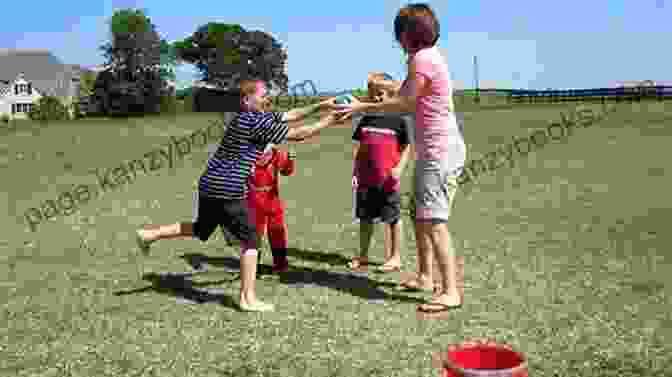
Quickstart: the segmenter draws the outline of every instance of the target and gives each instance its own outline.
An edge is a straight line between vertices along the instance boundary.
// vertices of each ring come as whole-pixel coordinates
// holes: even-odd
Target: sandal
[[[347,266],[352,270],[356,270],[364,268],[369,265],[368,258],[369,257],[353,257],[350,262],[348,262]]]
[[[243,311],[250,312],[265,312],[274,311],[274,305],[272,304],[265,303],[261,302],[257,302],[253,304],[245,304],[241,302],[240,304],[239,302],[239,309]]]
[[[437,313],[446,312],[455,309],[461,308],[462,304],[462,299],[460,296],[459,304],[455,305],[450,305],[442,303],[438,298],[445,294],[440,293],[434,296],[428,303],[424,304],[418,306],[418,311],[425,313]]]
[[[425,304],[419,305],[417,311],[425,313],[430,313],[432,314],[445,312],[456,309],[461,308],[462,304],[457,305],[453,306],[446,305],[439,302],[430,302]]]

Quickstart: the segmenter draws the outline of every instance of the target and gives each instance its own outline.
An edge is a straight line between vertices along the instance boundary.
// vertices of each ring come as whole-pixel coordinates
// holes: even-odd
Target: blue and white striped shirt
[[[221,142],[216,152],[208,161],[206,170],[199,180],[199,193],[206,197],[226,199],[246,199],[248,178],[252,172],[255,163],[268,144],[281,144],[285,142],[288,131],[288,126],[285,113],[277,112],[242,112],[237,114],[226,130]]]

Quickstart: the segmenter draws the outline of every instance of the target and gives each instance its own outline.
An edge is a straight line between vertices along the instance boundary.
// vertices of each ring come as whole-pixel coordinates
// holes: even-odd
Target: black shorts
[[[401,213],[400,211],[401,197],[400,192],[386,192],[381,188],[369,188],[360,192],[358,189],[356,196],[356,216],[362,222],[367,223],[371,223],[378,219],[387,224],[395,224],[400,218]]]
[[[220,226],[239,241],[256,248],[256,228],[249,214],[246,198],[233,200],[212,198],[199,195],[198,202],[198,214],[193,226],[194,236],[202,241],[206,242],[219,225]]]

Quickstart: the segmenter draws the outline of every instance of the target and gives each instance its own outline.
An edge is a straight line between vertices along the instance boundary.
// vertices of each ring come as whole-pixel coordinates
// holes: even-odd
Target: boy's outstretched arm
[[[287,140],[291,142],[299,142],[304,140],[315,135],[325,128],[337,124],[343,123],[346,121],[344,119],[340,119],[333,115],[328,115],[317,122],[311,125],[305,125],[297,127],[292,128],[290,127],[287,134]]]
[[[290,128],[299,127],[302,125],[300,124],[295,124],[318,111],[326,109],[334,102],[334,97],[315,104],[287,111],[286,114],[286,119]]]

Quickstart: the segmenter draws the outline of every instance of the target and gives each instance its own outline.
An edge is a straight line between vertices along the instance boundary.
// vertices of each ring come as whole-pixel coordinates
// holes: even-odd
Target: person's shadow
[[[413,303],[421,303],[425,301],[415,297],[390,294],[380,289],[381,287],[396,288],[396,283],[371,280],[364,274],[358,273],[338,272],[325,270],[313,269],[306,267],[290,266],[289,272],[279,273],[279,281],[284,284],[293,285],[309,285],[322,286],[346,293],[369,300],[389,300]],[[240,270],[240,260],[232,257],[209,257],[205,255],[193,253],[180,256],[191,266],[200,270],[204,270],[206,266],[221,267],[231,270]],[[308,257],[309,260],[332,264],[342,264],[349,259],[333,254],[327,254],[297,249],[288,249],[288,255]],[[258,271],[258,276],[273,274],[269,265],[260,265]]]
[[[332,266],[340,266],[345,265],[351,260],[341,254],[320,252],[309,250],[294,248],[287,248],[287,254],[288,256],[303,260],[312,262],[328,264]]]
[[[232,297],[224,294],[212,292],[201,288],[206,286],[217,285],[237,280],[237,278],[203,282],[193,282],[190,278],[198,273],[167,273],[163,274],[151,273],[147,273],[142,276],[142,280],[152,283],[145,287],[127,291],[119,291],[114,293],[115,296],[121,296],[125,295],[149,292],[154,292],[168,295],[186,300],[192,303],[199,304],[211,302],[218,302],[225,306],[237,309],[238,306]]]

